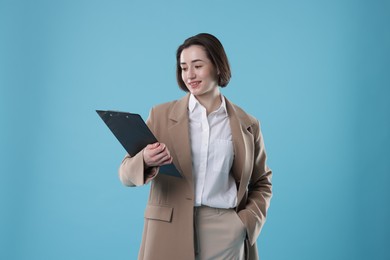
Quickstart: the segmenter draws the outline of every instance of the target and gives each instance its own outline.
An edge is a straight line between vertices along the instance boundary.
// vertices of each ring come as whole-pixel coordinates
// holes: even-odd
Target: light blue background
[[[0,192],[0,259],[135,259],[141,239],[144,207],[150,187],[124,188],[119,181],[117,171],[125,151],[93,110],[108,109],[137,112],[145,118],[153,105],[179,98],[184,95],[175,83],[175,51],[185,38],[201,32],[214,33],[224,44],[232,66],[233,78],[223,93],[261,121],[271,168],[274,173],[274,195],[266,224],[258,240],[260,254],[263,260],[294,259],[390,259],[389,243],[390,239],[390,150],[390,1],[342,1],[338,0],[316,1],[202,1],[13,1],[1,0],[0,5],[0,126],[1,167]]]

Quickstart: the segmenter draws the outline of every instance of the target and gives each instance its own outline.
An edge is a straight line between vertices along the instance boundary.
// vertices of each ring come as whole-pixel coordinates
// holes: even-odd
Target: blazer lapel
[[[170,112],[168,116],[170,120],[168,128],[169,129],[170,141],[172,144],[173,150],[170,151],[174,159],[174,164],[179,167],[182,174],[184,178],[186,178],[192,188],[192,159],[190,145],[189,130],[189,126],[188,107],[189,93],[186,96],[176,102]]]
[[[245,112],[232,104],[229,100],[225,98],[232,134],[234,153],[235,156],[232,167],[232,173],[237,183],[239,183],[237,199],[238,205],[245,194],[246,188],[249,180],[253,165],[254,142],[252,134],[247,130],[254,123]],[[170,138],[172,145],[171,154],[174,159],[174,163],[179,169],[184,178],[188,181],[190,187],[193,188],[192,171],[192,159],[189,132],[188,101],[190,94],[187,95],[175,103],[168,116],[170,121],[168,126]]]
[[[254,122],[250,119],[248,115],[240,109],[234,106],[230,101],[225,98],[229,117],[232,134],[233,143],[234,151],[234,159],[232,167],[232,172],[235,179],[237,183],[239,183],[237,198],[237,206],[244,196],[246,189],[247,184],[248,184],[253,165],[254,144],[253,135],[247,130]]]

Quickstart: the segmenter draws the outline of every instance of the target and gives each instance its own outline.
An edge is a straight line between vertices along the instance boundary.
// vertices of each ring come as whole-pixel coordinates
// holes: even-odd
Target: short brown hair
[[[200,33],[185,40],[183,44],[178,47],[176,54],[177,63],[176,70],[176,76],[179,87],[183,90],[187,92],[189,91],[182,79],[182,69],[180,65],[180,60],[181,52],[185,49],[193,45],[197,45],[202,46],[205,50],[208,57],[219,73],[218,76],[218,85],[222,87],[227,86],[230,80],[231,76],[231,72],[227,56],[223,47],[220,41],[214,36],[210,34],[206,33]]]

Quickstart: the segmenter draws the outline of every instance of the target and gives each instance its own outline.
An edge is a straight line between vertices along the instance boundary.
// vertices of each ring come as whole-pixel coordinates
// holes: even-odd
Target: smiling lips
[[[196,88],[200,85],[201,81],[194,81],[192,82],[187,83],[193,88]]]

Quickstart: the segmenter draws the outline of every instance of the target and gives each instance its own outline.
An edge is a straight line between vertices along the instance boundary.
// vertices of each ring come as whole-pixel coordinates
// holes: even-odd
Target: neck
[[[217,86],[214,90],[202,95],[199,95],[195,96],[199,103],[206,108],[207,114],[208,115],[212,112],[219,108],[222,102],[221,97],[221,95],[218,87]]]

